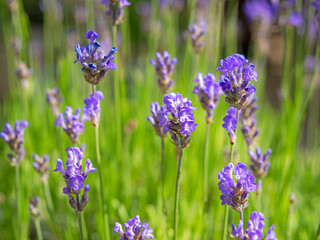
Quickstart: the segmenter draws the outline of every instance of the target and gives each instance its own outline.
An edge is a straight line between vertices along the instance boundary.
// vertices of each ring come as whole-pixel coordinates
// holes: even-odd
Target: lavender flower
[[[214,74],[210,73],[203,77],[202,73],[198,73],[198,77],[195,81],[200,85],[194,87],[194,89],[193,93],[197,94],[201,103],[202,107],[207,111],[207,114],[206,119],[207,123],[211,123],[212,121],[213,112],[216,107],[222,93],[218,83],[214,80],[216,80]]]
[[[32,74],[32,69],[28,68],[24,62],[19,62],[17,68],[16,72],[16,76],[18,77],[21,83],[21,85],[24,90],[28,89],[29,85],[29,80],[28,80]]]
[[[220,79],[219,84],[223,91],[226,96],[225,100],[229,105],[234,107],[238,109],[243,109],[248,103],[253,96],[256,91],[254,86],[249,84],[251,80],[257,81],[258,74],[253,70],[254,68],[254,64],[248,64],[248,60],[242,55],[238,54],[231,55],[233,56],[229,56],[224,60],[220,60],[220,67],[217,67],[217,71],[221,71],[222,75]]]
[[[154,102],[150,104],[152,116],[148,116],[147,119],[152,125],[153,126],[156,133],[156,134],[162,138],[165,138],[167,135],[167,131],[164,131],[164,127],[161,125],[160,124],[161,112],[165,111],[165,107],[163,105],[161,108],[158,102]]]
[[[276,225],[273,225],[269,228],[267,236],[265,238],[261,238],[264,236],[262,232],[265,225],[264,220],[264,215],[261,213],[255,211],[251,213],[250,218],[251,219],[247,223],[248,228],[244,231],[243,228],[243,222],[244,221],[240,220],[238,225],[236,228],[234,224],[232,224],[232,234],[230,234],[231,237],[238,240],[251,240],[255,239],[260,240],[264,239],[265,240],[277,240],[275,232],[273,230],[275,226]]]
[[[59,126],[63,128],[63,129],[66,133],[73,144],[74,144],[78,143],[80,134],[84,131],[84,123],[85,118],[81,119],[80,116],[81,109],[79,108],[78,107],[73,115],[73,109],[69,106],[67,106],[64,113],[65,117],[64,117],[62,113],[59,113],[55,123],[55,126]],[[83,115],[86,117],[88,116]]]
[[[189,32],[191,37],[192,43],[193,48],[196,54],[200,53],[203,48],[205,36],[206,31],[205,28],[205,22],[203,21],[198,24],[194,24],[187,28]]]
[[[100,46],[99,42],[95,40],[99,38],[99,34],[93,31],[88,31],[86,34],[86,38],[90,40],[90,44],[85,47],[84,46],[80,47],[79,42],[75,47],[75,51],[77,54],[77,58],[75,62],[79,61],[83,65],[82,70],[84,74],[85,80],[89,83],[95,85],[101,81],[105,74],[109,69],[117,69],[117,67],[113,61],[114,57],[113,55],[117,50],[113,47],[106,56],[102,50],[97,51]]]
[[[106,7],[106,12],[108,20],[114,25],[118,25],[119,24],[124,20],[124,15],[123,17],[125,7],[128,6],[132,5],[131,4],[129,1],[125,0],[101,0],[101,4],[105,5]]]
[[[173,142],[179,149],[187,147],[189,145],[191,132],[195,131],[196,124],[195,123],[193,113],[190,111],[195,111],[196,108],[192,106],[191,101],[187,98],[183,98],[181,94],[177,93],[170,93],[164,96],[163,104],[166,106],[160,112],[161,116],[159,116],[160,125],[164,126],[163,131],[169,131],[172,138]],[[168,118],[171,113],[171,119]]]
[[[58,88],[54,88],[50,89],[47,89],[46,92],[46,98],[47,102],[51,108],[55,116],[58,116],[59,110],[60,107],[62,102],[62,98],[60,92]]]
[[[255,192],[257,185],[254,181],[254,177],[251,173],[247,168],[245,164],[239,163],[235,166],[231,163],[230,163],[218,173],[218,179],[221,181],[217,184],[219,185],[219,189],[222,193],[220,197],[222,201],[222,205],[228,204],[236,211],[241,212],[249,205],[248,201],[248,197],[250,192]],[[236,176],[237,182],[234,181],[232,174]]]
[[[162,56],[158,51],[155,55],[157,59],[150,59],[150,63],[154,66],[157,74],[159,78],[158,79],[158,86],[161,92],[165,94],[169,92],[172,89],[174,81],[171,79],[172,77],[175,65],[177,63],[177,59],[175,58],[170,59],[170,54],[166,51],[164,51]]]
[[[98,126],[100,121],[100,110],[101,112],[100,105],[100,100],[105,98],[102,92],[101,91],[97,91],[96,90],[95,95],[91,94],[90,97],[85,99],[84,102],[86,106],[85,106],[83,110],[84,114],[88,116],[90,118],[92,126]]]
[[[245,138],[247,144],[249,148],[252,148],[255,144],[257,137],[260,132],[256,125],[256,110],[258,109],[258,105],[256,103],[257,99],[255,96],[251,101],[247,106],[247,107],[243,109],[240,118],[242,125],[241,130]]]
[[[33,166],[41,176],[41,180],[44,182],[47,181],[49,174],[50,167],[49,162],[49,156],[50,155],[46,154],[42,157],[36,154],[33,154],[33,159],[34,161]]]
[[[63,193],[67,195],[69,199],[70,206],[77,212],[82,211],[86,205],[88,200],[87,195],[90,189],[89,185],[84,186],[85,181],[90,171],[92,173],[96,170],[89,159],[86,160],[84,171],[83,172],[82,164],[83,154],[78,147],[72,147],[68,149],[68,160],[66,163],[66,170],[64,169],[62,160],[58,158],[56,169],[52,170],[55,172],[59,171],[63,176],[66,182],[67,186],[63,189]],[[72,194],[79,195],[83,186],[84,188],[84,192],[82,196],[81,201],[77,204]]]
[[[276,18],[278,13],[277,8],[277,7],[270,2],[266,0],[246,0],[244,3],[243,10],[245,15],[250,22],[258,22],[258,21],[266,25],[271,25],[272,23]]]
[[[255,154],[252,150],[249,150],[248,153],[251,160],[250,169],[252,170],[252,174],[258,179],[264,178],[267,174],[270,166],[270,161],[268,160],[271,153],[272,153],[272,149],[268,149],[266,153],[263,155],[259,146],[258,148],[257,146]]]
[[[224,124],[221,126],[228,131],[229,138],[230,140],[230,144],[234,144],[236,139],[235,130],[236,130],[238,121],[237,116],[237,109],[233,107],[230,107],[227,112],[227,115],[223,118]],[[241,112],[241,110],[239,113],[240,116]]]
[[[39,204],[40,204],[40,199],[41,201],[40,197],[30,197],[29,200],[29,209],[31,217],[34,220],[38,220],[41,216],[41,212]]]
[[[16,166],[17,165],[24,159],[25,155],[25,149],[23,148],[24,138],[24,132],[25,130],[28,126],[28,122],[24,120],[20,122],[18,121],[15,122],[14,130],[9,123],[5,123],[5,127],[3,130],[0,134],[0,137],[4,139],[7,143],[12,151],[13,151],[15,155],[9,154],[7,155],[9,159],[12,166]]]
[[[296,11],[292,11],[290,14],[290,15],[287,20],[287,23],[297,28],[301,28],[303,24],[304,20],[303,21],[303,16],[299,13]]]
[[[114,228],[114,233],[119,233],[120,235],[120,240],[138,240],[153,239],[154,237],[152,233],[153,233],[153,229],[149,227],[149,223],[147,222],[141,224],[140,218],[137,214],[137,216],[129,220],[128,221],[128,222],[124,224],[124,232],[122,226],[120,223],[116,222]]]

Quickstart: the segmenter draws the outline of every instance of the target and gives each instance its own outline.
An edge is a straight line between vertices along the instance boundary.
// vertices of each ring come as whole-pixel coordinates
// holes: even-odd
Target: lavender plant
[[[104,96],[102,92],[100,91],[96,91],[94,96],[92,93],[89,98],[87,98],[84,100],[85,106],[83,109],[84,114],[88,116],[90,119],[92,125],[96,127],[97,126],[99,125],[100,119],[100,111],[101,113],[100,104],[100,100],[104,99]]]
[[[42,240],[43,238],[40,224],[41,212],[39,204],[40,204],[40,197],[30,197],[29,200],[29,209],[31,217],[33,220],[35,224],[37,234],[37,238],[38,240]]]
[[[198,24],[194,24],[188,27],[188,31],[190,35],[192,43],[192,46],[195,53],[198,54],[202,51],[204,44],[206,30],[205,27],[205,23],[206,22],[202,21]]]
[[[32,155],[34,161],[32,165],[35,170],[41,175],[41,178],[42,182],[46,182],[48,179],[50,168],[49,159],[49,155],[47,154],[41,157],[39,155],[35,154]]]
[[[31,77],[32,73],[32,69],[27,67],[27,66],[24,61],[23,63],[22,61],[20,62],[19,62],[17,66],[16,75],[19,79],[21,84],[21,86],[23,90],[27,90],[29,86],[29,78]]]
[[[167,94],[173,87],[174,81],[172,78],[174,71],[175,64],[177,63],[177,58],[171,58],[170,54],[166,51],[164,51],[162,56],[160,52],[156,52],[155,57],[156,55],[156,59],[150,59],[150,63],[155,67],[156,72],[158,76],[158,86],[160,90],[162,93]]]
[[[125,0],[101,0],[101,4],[105,5],[107,18],[111,24],[116,25],[118,25],[125,19],[124,12],[126,6],[130,6],[131,4],[129,1]]]
[[[146,222],[142,224],[141,223],[139,215],[137,215],[137,216],[131,219],[126,223],[124,223],[124,232],[122,226],[120,223],[116,222],[114,228],[114,233],[119,233],[120,235],[120,240],[139,240],[152,239],[154,238],[153,233],[153,229],[149,228],[149,224],[150,223]]]
[[[60,107],[62,102],[62,98],[60,92],[61,91],[57,88],[53,88],[51,89],[47,89],[46,92],[46,100],[55,116],[58,116]]]
[[[236,140],[236,132],[238,121],[237,113],[238,113],[237,109],[233,107],[230,107],[227,112],[227,114],[223,119],[224,122],[222,126],[227,131],[229,136],[229,140],[232,147],[235,144]],[[230,162],[232,162],[232,158],[231,157]]]

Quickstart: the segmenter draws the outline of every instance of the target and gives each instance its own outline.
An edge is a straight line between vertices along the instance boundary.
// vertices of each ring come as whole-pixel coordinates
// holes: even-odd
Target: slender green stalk
[[[37,234],[37,239],[39,240],[43,240],[42,230],[41,229],[40,220],[35,220],[35,222],[34,220]]]
[[[224,13],[225,1],[219,1],[218,4],[217,13],[216,11],[217,19],[217,23],[216,39],[215,44],[216,42],[215,49],[215,54],[213,55],[217,56],[215,58],[214,66],[218,66],[217,65],[222,52],[222,47],[221,49],[222,41],[223,21]]]
[[[78,216],[79,224],[80,232],[81,240],[85,239],[84,238],[83,236],[82,221],[82,214],[81,216],[82,211],[78,211]],[[79,210],[80,201],[79,203],[79,194],[77,194],[76,196],[77,206]]]
[[[225,207],[224,222],[223,238],[225,240],[227,239],[227,233],[228,221],[229,211],[229,207],[227,204]]]
[[[206,131],[205,141],[204,154],[203,173],[203,210],[204,216],[203,214],[204,228],[204,236],[206,240],[207,238],[207,227],[206,227],[208,220],[207,222],[208,212],[208,157],[209,153],[208,149],[210,137],[209,131],[210,133],[210,123],[207,122]]]
[[[49,186],[47,181],[44,181],[43,184],[44,189],[45,193],[46,201],[49,212],[53,213],[55,209],[54,208],[54,207],[50,191]]]
[[[18,239],[21,239],[21,209],[21,201],[20,178],[20,164],[19,164],[15,167],[16,169],[16,192],[17,210],[17,225],[18,235]]]
[[[164,191],[164,139],[165,138],[161,137],[161,190],[162,198],[163,212],[165,216],[166,214],[165,202]]]
[[[181,174],[182,160],[183,152],[183,148],[179,148],[179,159],[177,177],[176,181],[175,196],[174,214],[174,240],[176,240],[178,239],[177,234],[178,236],[178,219],[179,217],[178,212],[179,196],[180,188]]]

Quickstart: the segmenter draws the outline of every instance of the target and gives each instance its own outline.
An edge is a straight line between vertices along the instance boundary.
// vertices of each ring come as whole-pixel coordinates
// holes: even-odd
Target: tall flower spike
[[[250,149],[254,147],[258,136],[260,132],[256,125],[257,120],[256,119],[256,110],[258,109],[258,105],[256,104],[257,100],[257,97],[254,97],[247,106],[247,107],[243,109],[240,118],[242,125],[241,130],[245,138],[247,144],[249,148]]]
[[[113,25],[117,25],[121,23],[124,19],[124,10],[126,6],[130,6],[131,4],[129,1],[125,0],[101,0],[101,4],[105,5],[106,7],[106,14],[108,19]]]
[[[36,154],[33,154],[33,160],[34,160],[33,164],[33,168],[37,170],[37,171],[41,176],[41,180],[44,182],[46,182],[48,178],[50,169],[49,159],[49,155],[47,154],[46,154],[42,157]]]
[[[120,223],[116,222],[114,228],[114,233],[119,233],[120,235],[120,240],[139,240],[152,239],[154,238],[153,233],[153,229],[149,228],[149,224],[150,223],[146,222],[142,224],[141,223],[139,215],[137,215],[137,216],[131,219],[126,223],[124,223],[124,229],[125,227],[124,231]]]
[[[248,151],[251,161],[250,168],[252,172],[252,173],[255,177],[255,178],[259,179],[263,178],[267,175],[270,165],[269,157],[272,152],[272,149],[268,149],[266,153],[263,155],[259,146],[258,148],[257,146],[255,154],[252,150],[250,150]]]
[[[171,60],[170,54],[166,51],[164,51],[162,56],[158,51],[155,55],[157,59],[150,59],[150,63],[154,66],[157,74],[159,78],[158,79],[158,86],[161,92],[165,94],[169,92],[172,88],[174,83],[174,81],[172,78],[175,65],[177,62],[177,58],[172,58]]]
[[[230,107],[227,112],[227,115],[223,118],[224,124],[221,126],[228,131],[228,132],[230,143],[231,144],[233,145],[235,142],[236,138],[235,131],[237,127],[238,121],[238,120],[236,115],[237,109],[233,107]],[[241,115],[241,111],[240,110],[239,115]]]
[[[250,219],[247,223],[248,228],[245,230],[243,230],[243,222],[241,219],[237,227],[233,224],[232,225],[232,232],[230,235],[233,239],[242,240],[251,240],[255,239],[260,240],[277,240],[276,235],[276,234],[273,230],[275,226],[276,225],[272,225],[269,229],[267,234],[265,238],[263,238],[263,232],[262,232],[265,225],[264,220],[264,216],[263,214],[256,211],[255,211],[250,214]]]
[[[75,47],[75,51],[77,55],[77,59],[74,63],[78,61],[82,64],[82,70],[84,74],[85,80],[89,83],[95,85],[99,83],[103,78],[106,72],[110,69],[117,69],[117,67],[113,61],[114,57],[113,55],[117,50],[113,47],[106,56],[103,50],[97,51],[100,46],[99,42],[95,40],[99,37],[99,34],[93,31],[88,31],[86,34],[86,38],[90,40],[90,45],[89,43],[86,47],[82,46],[81,48],[79,42]]]
[[[91,121],[91,124],[94,126],[98,126],[100,121],[100,110],[101,112],[100,105],[100,100],[105,98],[102,92],[100,91],[96,91],[94,96],[92,93],[89,98],[87,98],[84,100],[85,106],[83,109],[83,113],[88,116],[88,117]]]
[[[24,90],[28,89],[29,85],[29,79],[32,74],[32,69],[28,68],[26,64],[23,62],[19,62],[17,67],[16,74],[19,79],[21,83],[21,85]]]
[[[217,67],[217,71],[223,72],[220,78],[219,84],[222,89],[223,93],[226,95],[225,100],[229,105],[234,107],[238,109],[243,109],[249,102],[252,98],[256,90],[254,86],[249,84],[251,80],[257,81],[258,74],[254,70],[254,64],[249,64],[247,59],[243,55],[236,54],[227,57],[225,60],[220,60],[220,67]]]
[[[150,104],[152,116],[148,116],[147,119],[152,125],[153,126],[156,133],[159,137],[164,138],[167,136],[167,131],[164,131],[164,127],[161,125],[160,124],[161,112],[165,111],[164,106],[160,107],[159,103],[158,102],[154,102]]]
[[[235,166],[231,163],[230,163],[218,173],[218,179],[221,181],[218,183],[221,194],[220,198],[222,201],[222,205],[228,204],[236,211],[241,212],[249,205],[248,201],[249,193],[251,192],[255,192],[257,185],[254,181],[255,178],[247,168],[245,164],[239,163]],[[235,182],[232,175],[234,175],[238,182]]]
[[[198,83],[198,86],[195,86],[193,92],[198,95],[200,101],[202,106],[207,112],[207,114],[206,119],[207,123],[211,123],[212,121],[213,112],[216,107],[222,93],[218,83],[214,80],[216,80],[214,74],[210,73],[203,77],[202,73],[198,73],[198,78],[194,81]]]
[[[90,171],[92,173],[97,170],[92,166],[91,160],[87,159],[84,169],[82,165],[83,154],[79,148],[75,147],[68,148],[68,161],[66,161],[66,169],[64,169],[63,164],[61,159],[58,159],[56,168],[52,171],[56,172],[59,171],[63,176],[67,185],[68,186],[63,189],[63,193],[67,195],[69,200],[70,206],[77,212],[82,211],[87,203],[87,194],[90,189],[89,185],[84,186],[84,183]],[[81,201],[78,205],[72,195],[79,195],[83,187],[84,189],[83,195]]]
[[[78,143],[80,134],[84,131],[84,123],[85,118],[80,118],[80,115],[81,109],[79,108],[78,107],[73,115],[73,109],[69,106],[67,106],[64,113],[65,117],[64,117],[62,113],[59,113],[55,123],[55,126],[61,126],[68,136],[71,142],[74,144]]]
[[[160,113],[161,115],[159,117],[160,125],[164,126],[163,131],[169,131],[173,142],[179,149],[184,148],[189,146],[191,132],[195,131],[196,126],[194,118],[192,111],[195,111],[196,108],[192,106],[191,101],[187,98],[183,98],[181,94],[177,93],[170,93],[164,96],[163,103],[165,106]],[[171,118],[168,117],[171,115]]]
[[[206,30],[205,29],[205,22],[203,21],[198,24],[194,24],[188,27],[188,30],[191,37],[192,43],[193,48],[196,54],[200,53],[203,48],[204,44]]]
[[[9,123],[5,123],[5,127],[1,133],[0,132],[0,137],[4,139],[10,148],[14,153],[16,155],[8,154],[8,156],[11,165],[14,166],[18,165],[24,158],[25,156],[25,149],[23,148],[24,138],[24,132],[25,130],[28,126],[28,122],[24,120],[20,122],[16,120],[15,125],[13,129]]]
[[[55,116],[58,116],[59,110],[62,102],[62,98],[60,92],[58,88],[53,88],[51,89],[47,89],[46,92],[46,98],[47,102],[51,108]]]

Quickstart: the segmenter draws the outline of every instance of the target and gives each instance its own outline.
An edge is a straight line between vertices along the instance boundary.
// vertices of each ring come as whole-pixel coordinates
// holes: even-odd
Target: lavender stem
[[[22,233],[21,224],[21,198],[20,181],[20,164],[17,164],[15,168],[16,168],[16,192],[17,210],[17,226],[18,234],[17,232],[18,238],[19,239],[21,239],[21,231]]]
[[[205,142],[204,153],[203,175],[203,204],[204,222],[205,224],[209,221],[207,221],[208,213],[208,152],[209,154],[208,149],[210,137],[209,138],[210,127],[210,123],[207,123],[206,130]],[[204,226],[204,232],[205,240],[207,237],[207,228],[208,227]]]
[[[166,214],[165,202],[164,191],[164,139],[165,138],[161,137],[161,190],[162,198],[163,212],[165,216]]]
[[[178,239],[177,234],[178,236],[178,210],[179,198],[180,186],[181,172],[182,160],[183,152],[183,148],[178,148],[179,152],[179,159],[177,177],[176,181],[175,198],[174,215],[174,240],[176,240]]]
[[[243,211],[240,211],[240,220],[244,221],[243,220]]]
[[[41,229],[40,220],[35,220],[35,224],[37,235],[37,239],[39,240],[43,240],[42,230]]]
[[[82,211],[78,211],[78,216],[79,224],[81,239],[82,240],[84,239],[83,235],[82,224],[82,217],[81,215]],[[76,196],[77,206],[79,210],[80,201],[79,203],[79,194],[77,194]]]

